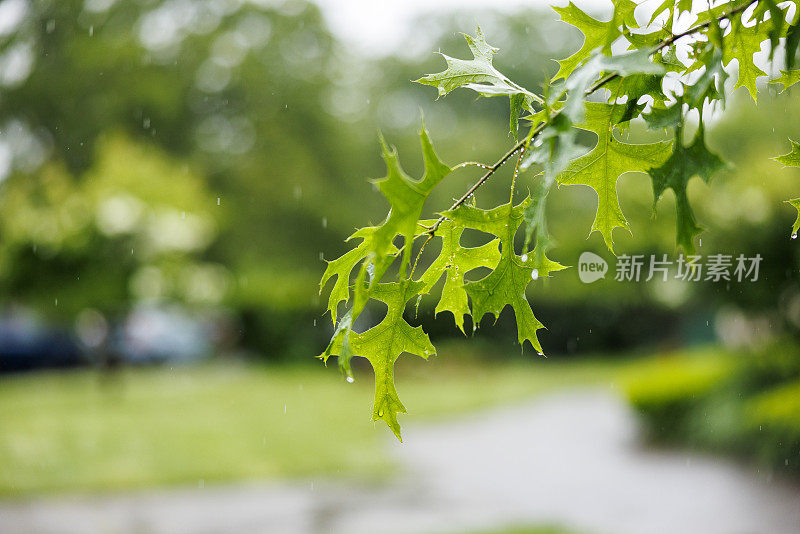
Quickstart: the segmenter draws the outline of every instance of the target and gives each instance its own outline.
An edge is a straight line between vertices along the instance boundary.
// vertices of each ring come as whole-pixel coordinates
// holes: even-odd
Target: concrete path
[[[453,422],[421,425],[406,421],[405,446],[387,440],[387,446],[406,468],[406,475],[387,486],[369,487],[325,481],[290,484],[261,484],[160,491],[104,497],[47,498],[15,503],[0,503],[0,533],[192,534],[243,533],[298,534],[336,533],[347,534],[453,533],[514,524],[554,524],[593,534],[800,534],[800,486],[769,480],[731,462],[695,454],[646,450],[637,443],[635,416],[610,391],[566,391],[515,407],[474,414]]]

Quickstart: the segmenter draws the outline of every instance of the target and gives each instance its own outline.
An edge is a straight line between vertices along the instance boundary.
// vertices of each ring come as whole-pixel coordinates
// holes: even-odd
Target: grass
[[[483,531],[468,533],[471,534],[575,534],[574,531],[569,531],[556,527],[543,526],[539,527],[529,527],[522,526],[516,527],[505,528],[498,530]]]
[[[109,377],[88,370],[3,377],[0,381],[0,495],[8,497],[57,492],[91,492],[171,485],[194,485],[225,481],[320,476],[378,478],[390,475],[395,467],[384,451],[391,434],[384,426],[371,423],[372,378],[369,373],[356,374],[356,384],[346,384],[334,368],[253,366],[228,362],[194,367],[131,369]],[[553,388],[614,380],[620,364],[592,362],[561,363],[553,359],[526,364],[448,366],[444,362],[458,359],[454,354],[423,365],[398,362],[398,391],[413,417],[402,417],[401,424],[414,423],[526,398]]]

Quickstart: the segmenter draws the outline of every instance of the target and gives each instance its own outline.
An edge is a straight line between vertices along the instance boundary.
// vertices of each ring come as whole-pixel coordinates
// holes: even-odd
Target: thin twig
[[[514,167],[510,189],[510,197],[509,202],[513,204],[513,200],[516,180],[519,174],[520,170],[520,166],[525,153],[528,146],[527,142],[520,150],[516,163]]]
[[[410,273],[409,278],[412,279],[417,266],[418,262],[421,257],[424,250],[427,245],[433,238],[433,234],[421,234],[423,235],[427,235],[426,239],[423,243],[415,258],[415,260]]]

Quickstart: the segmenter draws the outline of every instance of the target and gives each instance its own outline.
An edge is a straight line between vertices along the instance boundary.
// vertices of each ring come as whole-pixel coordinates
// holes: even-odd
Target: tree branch
[[[516,153],[521,150],[547,127],[562,111],[556,111],[545,121],[536,126],[526,137],[515,145],[498,160],[493,164],[487,167],[488,171],[472,185],[459,199],[455,200],[447,211],[453,211],[470,199],[481,186],[503,165]],[[650,54],[651,56],[656,53],[673,44],[680,39],[697,33],[708,28],[714,20],[718,23],[742,13],[760,0],[753,0],[722,14],[718,17],[710,20],[667,38],[654,47]],[[618,73],[610,73],[599,80],[585,91],[585,96],[589,96],[620,76]],[[427,235],[432,237],[446,217],[440,216],[432,226],[428,228]]]

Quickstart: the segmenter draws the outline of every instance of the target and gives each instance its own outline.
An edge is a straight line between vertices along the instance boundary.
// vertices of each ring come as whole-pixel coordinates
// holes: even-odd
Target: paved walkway
[[[50,498],[0,505],[0,533],[192,534],[243,533],[299,534],[338,533],[345,534],[453,533],[512,524],[555,524],[594,534],[798,534],[800,530],[800,487],[777,481],[767,482],[754,473],[731,462],[688,453],[645,450],[637,444],[635,419],[626,406],[608,391],[567,391],[511,408],[474,414],[451,423],[416,424],[406,421],[405,446],[387,440],[387,446],[406,467],[406,475],[387,486],[369,487],[326,482],[271,485],[261,484],[162,491],[104,497]]]

